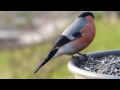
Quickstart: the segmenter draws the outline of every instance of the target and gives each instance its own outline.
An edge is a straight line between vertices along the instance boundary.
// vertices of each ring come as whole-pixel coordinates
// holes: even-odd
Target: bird
[[[95,15],[91,12],[87,11],[89,12],[84,12],[80,14],[74,22],[68,27],[64,30],[64,31],[57,39],[50,50],[48,55],[47,56],[38,66],[34,71],[34,73],[37,73],[38,70],[49,61],[57,57],[64,55],[71,55],[73,58],[75,53],[76,54],[83,55],[80,53],[78,53],[84,49],[94,40],[96,32],[95,21],[94,23],[95,17]]]

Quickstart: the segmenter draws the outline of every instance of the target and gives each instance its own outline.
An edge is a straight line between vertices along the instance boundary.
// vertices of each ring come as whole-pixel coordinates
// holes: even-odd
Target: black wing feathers
[[[81,37],[83,35],[79,32],[76,33],[71,36],[74,36],[76,38]]]
[[[59,47],[71,41],[72,41],[72,40],[68,39],[65,35],[61,35],[56,41],[53,47],[54,50],[56,47]],[[82,36],[83,35],[79,32],[76,33],[71,36],[75,38],[73,40],[75,39]]]
[[[67,36],[61,35],[57,40],[54,45],[53,48],[59,47],[71,41],[71,40],[66,37]]]

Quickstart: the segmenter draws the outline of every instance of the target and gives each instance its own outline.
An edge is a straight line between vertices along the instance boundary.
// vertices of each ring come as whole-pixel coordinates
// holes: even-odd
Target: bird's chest
[[[89,37],[83,37],[79,38],[71,42],[71,43],[72,49],[73,47],[76,51],[80,51],[84,49],[92,42],[93,38]]]

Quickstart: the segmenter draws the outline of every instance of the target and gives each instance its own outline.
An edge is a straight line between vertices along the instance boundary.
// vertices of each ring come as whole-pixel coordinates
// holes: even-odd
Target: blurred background
[[[34,69],[38,66],[40,62],[42,62],[45,57],[47,56],[48,52],[58,37],[70,24],[74,22],[81,13],[86,11],[0,11],[0,78],[3,79],[74,79],[74,76],[68,70],[67,65],[69,61],[71,58],[71,56],[67,56],[65,55],[57,58],[50,61],[45,65],[35,74],[33,73]],[[107,50],[120,49],[120,12],[118,11],[90,11],[95,14],[96,36],[94,40],[87,48],[80,52],[83,53],[87,53],[100,51]]]

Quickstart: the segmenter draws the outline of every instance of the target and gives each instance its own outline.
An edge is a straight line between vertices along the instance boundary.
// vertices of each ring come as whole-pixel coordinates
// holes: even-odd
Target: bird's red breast
[[[83,36],[71,42],[73,48],[76,49],[76,53],[78,51],[80,51],[86,48],[93,40],[95,36],[96,29],[95,28],[94,23],[91,22],[91,23],[86,24],[81,31],[81,32],[83,35]]]

